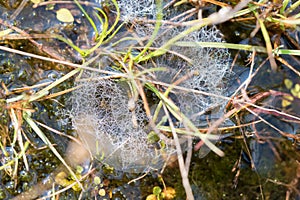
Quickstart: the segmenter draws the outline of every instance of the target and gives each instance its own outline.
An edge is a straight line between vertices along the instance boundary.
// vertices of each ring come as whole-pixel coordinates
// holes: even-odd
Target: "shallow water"
[[[290,199],[299,199],[299,183],[300,159],[299,144],[292,139],[284,137],[265,123],[262,122],[232,131],[233,136],[224,139],[216,144],[225,152],[225,157],[220,158],[212,152],[205,157],[200,159],[198,153],[194,151],[189,176],[193,191],[196,199],[283,199],[290,193]],[[1,182],[0,187],[0,199],[10,199],[49,176],[60,164],[59,160],[47,149],[43,148],[44,144],[27,125],[23,125],[24,134],[34,144],[35,148],[30,147],[27,155],[30,171],[26,170],[24,163],[20,159],[16,177],[12,176],[13,172],[10,167],[0,171]],[[152,188],[157,185],[164,186],[159,180],[157,172],[152,172],[145,177],[131,184],[126,184],[131,180],[137,178],[137,174],[125,173],[121,171],[113,171],[101,165],[96,161],[94,165],[96,169],[93,175],[101,177],[102,185],[95,185],[92,178],[85,180],[84,185],[89,190],[81,196],[86,200],[95,196],[102,198],[94,192],[105,188],[107,199],[111,194],[113,199],[143,199],[152,192]],[[55,65],[55,64],[1,51],[0,79],[10,91],[25,85],[31,85],[55,80],[68,72],[68,68]],[[77,22],[75,27],[66,27],[57,22],[53,11],[47,11],[47,19],[37,17],[45,8],[40,8],[32,12],[32,8],[28,5],[15,21],[18,26],[26,31],[42,33],[53,30],[66,35],[80,43],[78,27],[88,28],[84,19],[82,23]],[[299,81],[299,77],[292,72],[285,65],[279,65],[278,71],[274,72],[270,70],[270,66],[267,62],[258,72],[251,83],[248,92],[251,97],[257,93],[272,90],[290,93],[290,89],[285,88],[284,79],[291,79],[294,87]],[[61,112],[70,95],[57,96],[55,100],[47,100],[39,102],[34,102],[32,106],[36,111],[33,118],[58,130],[71,135],[76,135],[72,130],[70,119],[65,119]],[[6,96],[2,87],[0,93],[0,129],[2,144],[6,144],[7,154],[12,154],[9,138],[13,138],[13,128],[7,110],[2,108],[6,105],[3,99],[17,96],[13,94]],[[176,189],[176,200],[185,198],[178,166],[168,166],[162,175],[165,185]],[[299,134],[299,125],[288,118],[270,115],[270,113],[258,112],[260,116],[286,133]],[[299,117],[299,99],[295,98],[294,103],[282,109],[282,96],[272,96],[261,100],[257,103],[267,108],[274,108]],[[220,27],[227,42],[246,43],[256,42],[262,39],[259,35],[251,41],[245,39],[249,34],[249,30],[241,25],[238,27],[239,34],[232,38],[232,30],[237,30],[235,23],[227,23],[226,28]],[[64,44],[55,40],[41,40],[47,50],[74,62],[78,62],[78,55],[72,51]],[[37,48],[25,40],[0,40],[1,44],[35,53]],[[61,153],[65,152],[68,142],[66,138],[52,133],[46,129],[42,129]],[[237,75],[241,80],[247,71],[246,63],[250,52],[240,52],[236,63],[237,67],[236,73],[246,71],[243,75]],[[237,119],[233,118],[235,124],[253,122],[259,118],[244,111]],[[77,199],[80,193],[71,189],[61,194],[60,199]],[[73,84],[73,79],[53,89],[53,93],[68,88]],[[299,71],[299,58],[284,56]],[[257,54],[255,64],[255,70],[265,60],[265,56]],[[284,36],[282,41],[286,41],[286,48],[294,48]],[[2,165],[9,156],[5,156],[2,149],[1,161]],[[289,33],[291,37],[296,38],[293,33]],[[232,60],[236,52],[232,51]],[[4,15],[0,19],[6,19]],[[68,6],[75,9],[74,6]]]

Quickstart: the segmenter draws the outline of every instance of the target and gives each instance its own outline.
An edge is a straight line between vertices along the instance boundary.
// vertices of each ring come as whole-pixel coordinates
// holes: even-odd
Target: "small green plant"
[[[153,186],[153,194],[147,196],[146,200],[161,200],[162,198],[162,190],[159,186],[155,186],[154,188]]]
[[[63,171],[58,173],[55,177],[55,182],[63,187],[67,187],[71,185],[72,185],[72,189],[75,191],[81,191],[82,189],[82,187],[75,181],[81,179],[82,177],[83,168],[81,166],[77,166],[76,169],[76,173],[75,171],[76,178],[74,176],[69,176],[64,172]]]
[[[284,94],[283,96],[282,103],[282,107],[285,108],[291,105],[296,97],[298,100],[300,97],[300,85],[298,83],[294,84],[290,79],[285,79],[284,82],[285,87],[290,91],[290,94]]]
[[[163,190],[158,186],[154,186],[153,189],[153,193],[147,196],[146,200],[171,200],[175,198],[176,194],[175,190],[173,188],[169,187],[164,188]]]

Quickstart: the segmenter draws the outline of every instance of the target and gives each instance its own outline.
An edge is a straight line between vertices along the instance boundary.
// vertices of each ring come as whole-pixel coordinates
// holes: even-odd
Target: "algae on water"
[[[176,153],[176,149],[172,137],[161,133],[156,134],[154,143],[148,133],[153,133],[153,128],[149,124],[149,119],[144,108],[144,102],[140,96],[134,96],[132,80],[120,79],[108,79],[101,73],[85,70],[81,76],[82,80],[75,84],[81,87],[74,91],[70,102],[72,107],[71,112],[73,125],[88,150],[103,163],[110,165],[115,169],[130,172],[143,172],[149,170],[162,168],[168,157]],[[178,85],[186,90],[173,89],[169,96],[179,109],[185,115],[198,127],[204,123],[200,116],[209,109],[224,104],[224,100],[218,96],[224,95],[224,77],[228,74],[229,62],[229,52],[225,49],[216,49],[212,48],[172,46],[169,52],[161,56],[153,58],[150,62],[139,63],[134,72],[149,70],[143,77],[142,86],[153,81],[165,83],[171,85],[182,78]],[[132,1],[124,1],[128,3],[120,2],[121,18],[131,24],[136,17],[142,17],[155,18],[156,7],[152,1],[142,3],[147,5],[147,10],[145,11]],[[216,27],[205,28],[185,36],[181,41],[222,42],[222,37]],[[163,25],[160,29],[158,36],[154,40],[153,47],[158,48],[185,29],[170,27]],[[135,37],[144,38],[150,38],[153,32],[153,24],[135,24],[133,29]],[[120,64],[119,70],[116,66],[119,61],[110,58],[108,62],[104,62],[110,66],[98,66],[113,71],[120,70],[120,74],[126,72]],[[151,114],[153,117],[158,101],[151,99],[155,95],[152,91],[148,92],[152,97],[148,99],[151,107]],[[149,72],[156,67],[164,67],[163,71]],[[157,89],[162,92],[166,91],[167,87],[162,85]],[[161,111],[160,119],[155,122],[157,123],[166,115]],[[212,95],[198,94],[198,90]],[[177,128],[184,128],[184,124],[177,124]],[[112,46],[111,52],[115,54],[114,50]],[[186,140],[181,135],[181,141]],[[126,50],[131,48],[127,47],[122,46]],[[133,107],[129,106],[134,100]]]
[[[95,156],[103,162],[119,170],[134,172],[139,172],[143,171],[147,168],[161,168],[163,159],[162,156],[170,154],[174,152],[173,148],[167,146],[161,149],[157,148],[149,143],[147,137],[148,133],[147,122],[147,118],[141,103],[138,103],[133,111],[128,109],[128,104],[129,98],[127,94],[128,90],[125,83],[119,83],[109,80],[92,80],[83,83],[82,87],[73,93],[72,104],[73,125],[86,146]]]

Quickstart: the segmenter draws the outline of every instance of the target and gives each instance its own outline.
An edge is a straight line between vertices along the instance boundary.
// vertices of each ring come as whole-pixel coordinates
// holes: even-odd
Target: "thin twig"
[[[10,17],[10,19],[9,17],[10,21],[14,21],[15,19],[23,9],[27,3],[29,1],[27,0],[22,0],[22,1],[18,7]]]
[[[170,116],[168,110],[164,104],[163,103],[163,107],[166,115],[169,121],[170,127],[172,131],[172,132],[176,147],[178,160],[179,165],[182,179],[182,181],[186,194],[188,200],[194,200],[194,198],[191,187],[189,182],[188,175],[188,171],[187,171],[184,163],[183,156],[180,143],[176,132],[175,129],[174,125]]]

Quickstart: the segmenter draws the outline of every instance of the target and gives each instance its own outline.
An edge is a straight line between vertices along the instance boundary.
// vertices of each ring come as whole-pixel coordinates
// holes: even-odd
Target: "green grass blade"
[[[266,27],[263,20],[260,17],[256,11],[253,11],[253,12],[257,19],[259,23],[262,34],[265,41],[267,52],[269,59],[272,70],[275,71],[277,70],[277,65],[274,57],[272,53],[273,52],[273,48],[272,45],[271,40]]]
[[[79,0],[74,0],[76,4],[79,8],[81,11],[85,16],[88,20],[92,27],[96,33],[96,36],[99,35],[97,27],[94,22],[93,20],[88,14],[78,1]]]
[[[300,50],[294,50],[284,49],[280,49],[276,50],[275,48],[274,53],[277,55],[282,55],[280,54],[291,55],[300,56]]]
[[[285,11],[288,4],[289,4],[290,0],[283,0],[282,7],[280,9],[280,14],[283,15],[284,15],[285,12],[283,11]]]
[[[286,14],[288,14],[292,12],[298,7],[300,6],[300,0],[299,0],[294,3],[287,9]]]
[[[173,44],[176,46],[187,47],[198,47],[217,48],[223,48],[239,50],[252,51],[254,51],[262,53],[267,53],[267,49],[265,47],[249,45],[239,44],[230,43],[216,42],[191,42],[183,41],[179,41]]]
[[[12,160],[1,166],[0,165],[0,170],[6,169],[5,168],[10,166],[14,163],[17,162],[18,158],[19,159],[25,155],[25,153],[28,148],[30,143],[27,141],[26,141],[24,145],[24,147],[21,151],[17,156],[16,158]]]
[[[135,61],[139,62],[141,57],[143,57],[143,56],[149,48],[153,43],[155,39],[159,32],[159,30],[161,26],[161,21],[163,18],[163,12],[162,1],[160,0],[156,0],[157,10],[156,21],[153,33],[152,33],[151,37],[148,42],[143,49],[134,59]]]
[[[145,56],[140,58],[139,61],[145,61],[153,57],[159,56],[165,54],[170,48],[173,44],[182,38],[191,33],[198,30],[207,25],[210,23],[210,20],[206,19],[207,20],[201,20],[203,21],[196,24],[190,28],[184,31],[183,31],[176,36],[172,38],[163,45],[158,49],[152,52]]]
[[[51,150],[54,154],[63,164],[68,170],[70,173],[75,179],[81,187],[83,189],[82,185],[81,184],[77,178],[75,174],[70,167],[65,161],[63,158],[55,148],[51,142],[50,142],[46,136],[40,129],[36,124],[30,117],[31,113],[27,111],[24,111],[23,113],[23,117],[24,119],[33,130],[39,137]]]

